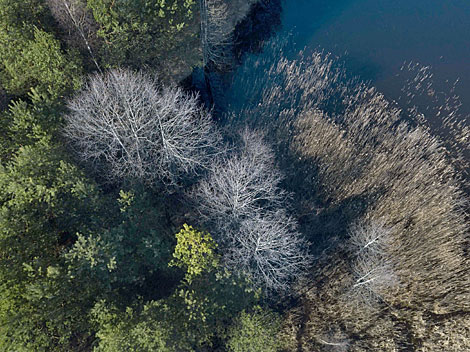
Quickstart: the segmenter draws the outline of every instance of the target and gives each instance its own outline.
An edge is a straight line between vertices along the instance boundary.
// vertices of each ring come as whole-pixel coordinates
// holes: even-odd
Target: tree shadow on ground
[[[299,158],[296,154],[290,154],[279,159],[280,167],[286,175],[282,185],[291,195],[292,211],[298,220],[300,232],[304,234],[311,244],[311,253],[315,255],[320,253],[328,246],[333,239],[342,241],[347,238],[350,225],[362,217],[377,194],[366,194],[356,195],[337,202],[327,197],[328,192],[322,188],[321,179],[317,165],[312,160]]]

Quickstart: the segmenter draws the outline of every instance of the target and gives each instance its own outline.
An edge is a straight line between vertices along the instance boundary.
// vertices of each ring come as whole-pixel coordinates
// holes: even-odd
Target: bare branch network
[[[316,340],[322,345],[326,346],[328,351],[335,352],[347,352],[350,347],[350,341],[347,335],[338,328],[335,329],[330,327],[330,330],[326,334],[322,335],[316,336]]]
[[[203,50],[203,62],[204,66],[211,62],[217,67],[222,68],[230,64],[232,59],[230,56],[230,46],[233,40],[232,36],[233,28],[230,18],[231,14],[229,12],[228,7],[224,0],[200,0],[201,24],[201,46]]]
[[[94,19],[92,12],[88,9],[86,0],[45,0],[50,10],[52,15],[56,20],[61,28],[67,33],[66,39],[71,45],[86,49],[89,53],[91,58],[100,73],[101,69],[94,54],[95,49],[99,46],[99,40],[96,34],[99,28],[99,26]]]
[[[286,193],[277,186],[282,179],[282,175],[275,166],[274,154],[263,141],[261,135],[249,130],[245,130],[241,135],[241,151],[230,156],[213,162],[209,176],[200,182],[193,195],[197,202],[199,211],[203,220],[210,223],[216,221],[216,227],[221,228],[223,224],[232,221],[240,221],[262,210],[265,205],[279,206],[285,201]]]
[[[292,217],[288,216],[285,210],[280,209],[264,214],[256,214],[242,222],[236,233],[229,233],[231,242],[225,255],[225,261],[229,267],[249,274],[255,285],[264,287],[276,291],[287,291],[292,280],[302,276],[310,263],[310,257],[307,252],[308,244],[296,230],[297,223]]]
[[[198,105],[197,96],[183,92],[180,88],[163,87],[154,79],[146,74],[133,72],[128,70],[119,69],[110,71],[103,75],[92,75],[81,93],[69,101],[68,106],[70,113],[65,117],[66,125],[64,131],[65,136],[69,138],[83,160],[90,162],[96,170],[107,169],[112,179],[132,178],[152,182],[159,180],[173,185],[184,174],[192,173],[207,166],[209,161],[218,150],[220,137],[212,121],[211,115]]]
[[[284,210],[287,194],[278,186],[283,177],[275,165],[273,153],[263,141],[261,134],[245,129],[241,135],[242,147],[240,152],[215,162],[208,177],[200,182],[192,194],[198,207],[202,221],[210,228],[215,230],[214,234],[224,253],[224,262],[232,270],[249,274],[255,286],[264,287],[271,291],[286,291],[291,281],[301,275],[309,266],[311,259],[307,251],[309,245],[296,230],[296,221]]]
[[[387,253],[387,248],[391,243],[391,229],[378,222],[367,222],[362,221],[353,225],[350,230],[350,241],[351,247],[356,257],[352,264],[352,268],[355,280],[350,292],[351,296],[361,299],[365,303],[371,305],[383,300],[383,294],[392,287],[398,284],[398,280],[393,268],[389,255]]]

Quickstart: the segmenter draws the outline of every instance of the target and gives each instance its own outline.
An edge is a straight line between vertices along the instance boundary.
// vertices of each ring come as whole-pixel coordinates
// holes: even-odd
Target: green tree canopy
[[[242,311],[229,330],[229,338],[227,344],[228,351],[233,352],[273,352],[280,351],[282,347],[282,342],[279,337],[279,333],[281,325],[281,319],[279,315],[267,309],[263,309],[258,306],[251,312]]]
[[[84,177],[82,172],[66,160],[60,148],[53,145],[47,137],[34,144],[19,147],[8,162],[0,166],[0,344],[5,350],[26,351],[66,351],[69,341],[83,328],[82,305],[75,302],[85,297],[70,294],[78,290],[69,289],[68,281],[61,281],[61,253],[73,240],[76,232],[88,232],[96,227],[100,198],[96,187]]]
[[[34,88],[39,94],[44,94],[54,100],[78,89],[81,83],[81,60],[76,52],[62,50],[59,41],[50,33],[44,31],[33,25],[27,24],[17,27],[0,27],[0,83],[9,94],[24,96]]]
[[[204,272],[209,272],[218,266],[218,258],[215,250],[217,245],[213,240],[210,234],[198,231],[184,223],[183,229],[175,235],[177,240],[177,244],[173,255],[174,259],[170,262],[170,266],[176,266],[184,269],[186,272],[185,278],[188,283],[192,283],[193,279]]]
[[[171,254],[172,239],[168,234],[168,225],[164,217],[165,213],[153,196],[137,186],[135,189],[127,192],[121,190],[119,199],[112,208],[108,208],[106,225],[101,228],[99,232],[79,234],[77,240],[66,255],[70,276],[77,280],[82,280],[84,285],[98,283],[103,291],[110,292],[116,289],[129,289],[133,292],[128,297],[133,298],[142,291],[144,286],[151,286],[152,290],[163,291],[164,280],[170,280],[165,276],[169,270],[167,265]],[[158,295],[158,291],[153,294]]]
[[[249,289],[246,283],[219,267],[215,244],[210,234],[199,231],[186,224],[177,235],[177,242],[170,265],[182,268],[185,273],[183,280],[170,295],[159,300],[153,300],[146,302],[138,302],[125,308],[119,308],[117,304],[107,301],[99,302],[92,311],[93,320],[97,327],[97,336],[99,340],[97,351],[104,352],[126,351],[130,348],[136,348],[140,351],[191,351],[210,346],[216,336],[224,337],[224,326],[239,312],[252,306],[259,296]]]
[[[197,4],[195,0],[135,0],[131,1],[123,0],[88,0],[88,7],[92,10],[95,20],[101,26],[97,34],[104,40],[101,57],[107,67],[129,66],[137,69],[148,68],[154,69],[158,66],[168,66],[157,71],[163,75],[181,74],[182,66],[192,66],[200,60],[198,33],[199,29],[197,11]],[[164,72],[169,68],[173,72]]]
[[[51,19],[48,13],[44,0],[24,0],[20,1],[14,0],[0,0],[0,18],[1,30],[6,31],[13,27],[19,28],[26,24],[35,24],[42,28],[50,29]]]
[[[152,352],[156,351],[163,352],[168,352],[175,351],[168,345],[171,340],[171,327],[166,324],[163,318],[165,307],[158,302],[154,302],[144,305],[142,309],[129,307],[123,311],[108,305],[103,301],[101,301],[93,308],[92,315],[94,322],[100,327],[96,335],[100,342],[93,352],[120,352],[129,351]]]

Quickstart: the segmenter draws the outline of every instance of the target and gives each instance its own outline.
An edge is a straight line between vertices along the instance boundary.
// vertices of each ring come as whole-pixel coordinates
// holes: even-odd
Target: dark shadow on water
[[[282,0],[262,0],[253,5],[250,11],[246,17],[236,25],[233,35],[234,41],[230,49],[234,58],[234,62],[229,70],[221,71],[212,65],[202,68],[198,67],[194,69],[192,74],[181,82],[182,86],[187,89],[198,93],[204,105],[215,110],[215,119],[219,115],[223,113],[218,102],[224,100],[225,92],[228,88],[232,79],[233,73],[242,64],[244,56],[251,53],[258,53],[262,50],[264,43],[270,39],[280,28],[281,24]]]
[[[242,63],[244,55],[248,53],[258,53],[262,50],[264,43],[274,35],[281,28],[282,0],[262,0],[252,6],[250,13],[241,22],[236,25],[234,32],[234,45],[233,50],[238,66]]]

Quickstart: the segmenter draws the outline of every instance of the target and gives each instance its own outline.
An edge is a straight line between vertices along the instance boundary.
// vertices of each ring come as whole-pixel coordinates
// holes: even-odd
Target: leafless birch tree
[[[340,330],[329,327],[330,329],[325,335],[316,336],[316,339],[320,345],[326,347],[322,350],[334,352],[348,352],[350,347],[350,342],[346,334],[345,334]]]
[[[287,215],[285,210],[280,209],[266,214],[255,214],[242,222],[237,232],[227,233],[231,238],[224,257],[227,266],[233,270],[248,273],[255,286],[266,288],[273,291],[287,291],[292,280],[303,275],[310,264],[311,259],[308,253],[308,244],[296,230],[296,221],[291,217]]]
[[[275,166],[274,154],[263,141],[261,134],[245,129],[241,135],[241,151],[230,156],[215,161],[211,167],[211,171],[207,178],[201,181],[193,194],[197,202],[201,218],[206,222],[213,222],[226,223],[232,221],[239,221],[258,212],[265,206],[280,205],[287,194],[277,186],[282,179],[282,175]],[[217,224],[219,228],[223,224]]]
[[[82,159],[89,162],[98,170],[104,166],[113,179],[134,178],[150,182],[158,180],[168,183],[175,183],[182,174],[191,173],[207,166],[209,160],[218,147],[219,135],[215,128],[210,114],[198,105],[197,96],[185,93],[181,89],[161,86],[156,80],[147,75],[126,70],[114,70],[102,75],[93,75],[83,90],[68,103],[69,113],[65,118],[66,123],[64,133],[70,140]]]
[[[101,69],[94,54],[95,49],[98,45],[98,39],[96,34],[98,30],[98,25],[95,21],[91,12],[87,7],[87,3],[86,0],[46,0],[48,6],[54,18],[55,18],[62,30],[66,32],[66,40],[73,46],[86,49],[90,55],[91,59],[100,72]]]
[[[286,291],[291,280],[302,274],[309,264],[308,245],[296,230],[296,221],[285,211],[287,194],[278,186],[283,177],[275,165],[273,152],[263,141],[261,134],[245,129],[241,135],[241,151],[215,162],[207,178],[201,181],[192,193],[200,214],[200,220],[208,226],[220,245],[226,265],[232,270],[248,274],[256,287],[264,287],[271,291]]]
[[[232,37],[233,27],[230,18],[228,7],[224,0],[200,0],[201,28],[201,45],[203,52],[203,62],[204,66],[210,63],[214,64],[217,67],[223,67],[230,64],[231,59],[229,54],[230,52],[230,46],[232,43]]]
[[[387,253],[387,248],[390,244],[391,240],[391,229],[387,228],[381,224],[376,222],[371,223],[359,222],[351,227],[350,234],[350,241],[355,259],[352,264],[352,268],[355,281],[349,294],[355,298],[359,298],[364,303],[371,305],[382,300],[383,293],[398,283],[397,278],[394,272],[392,263]]]
[[[233,59],[231,51],[234,39],[233,34],[236,25],[249,13],[251,6],[260,0],[200,0],[201,32],[201,45],[203,53],[203,65],[212,64],[221,69],[231,65]]]

